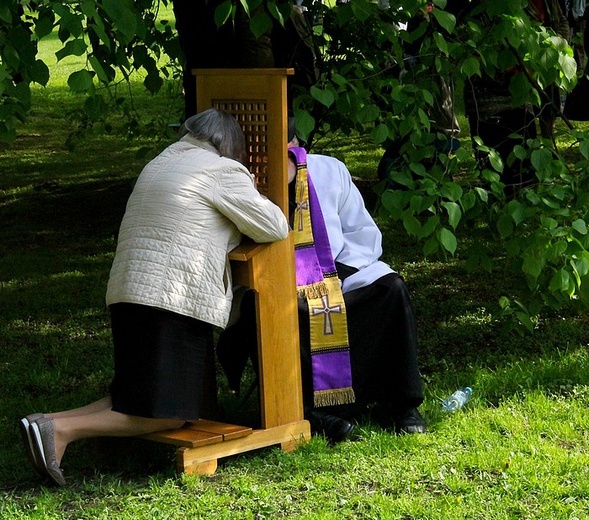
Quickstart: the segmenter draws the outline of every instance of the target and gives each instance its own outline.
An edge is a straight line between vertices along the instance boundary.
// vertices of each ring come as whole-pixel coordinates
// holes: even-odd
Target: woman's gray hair
[[[247,160],[245,137],[240,126],[234,117],[222,111],[211,108],[191,117],[184,122],[179,131],[179,137],[181,138],[188,134],[197,139],[209,142],[217,149],[221,156],[227,157],[243,163]]]

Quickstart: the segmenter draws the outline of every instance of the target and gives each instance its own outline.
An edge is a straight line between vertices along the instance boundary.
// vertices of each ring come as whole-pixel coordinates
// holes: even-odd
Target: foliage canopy
[[[321,74],[318,82],[309,89],[298,90],[294,103],[298,134],[311,145],[318,137],[335,131],[347,135],[370,135],[376,145],[402,142],[399,165],[390,172],[390,180],[404,189],[390,190],[384,184],[379,211],[384,217],[402,220],[407,233],[423,243],[423,255],[465,255],[471,268],[492,271],[503,256],[525,280],[521,287],[511,288],[500,301],[503,311],[533,330],[535,317],[544,309],[589,305],[589,237],[587,231],[589,200],[589,138],[584,131],[570,129],[571,149],[559,150],[552,141],[537,138],[516,146],[508,160],[529,160],[538,182],[507,199],[500,176],[505,166],[500,155],[480,141],[472,145],[488,158],[481,169],[465,146],[453,152],[438,149],[440,137],[430,115],[442,95],[440,78],[444,78],[458,93],[472,78],[517,69],[509,86],[514,106],[541,104],[544,89],[551,84],[570,92],[578,78],[571,47],[554,32],[530,20],[525,9],[527,0],[435,1],[433,6],[424,0],[354,0],[335,4],[316,2],[309,6]],[[61,43],[56,59],[76,56],[84,58],[84,65],[70,74],[68,84],[72,91],[86,95],[82,120],[83,125],[101,124],[107,131],[109,114],[125,105],[115,86],[139,73],[147,90],[158,93],[170,78],[178,80],[182,56],[172,23],[158,17],[160,6],[168,6],[172,0],[6,0],[0,7],[0,142],[11,143],[30,109],[31,83],[47,85],[51,70],[37,55],[37,42],[56,35]],[[261,5],[265,8],[251,19],[253,33],[262,34],[274,23],[283,23],[291,10],[291,2],[280,0],[226,0],[220,3],[214,18],[218,24],[231,23],[239,5],[249,13]],[[469,242],[460,234],[474,227],[484,228],[491,239],[498,238],[504,249],[491,251],[484,241]],[[139,127],[138,120],[128,113],[129,126]]]

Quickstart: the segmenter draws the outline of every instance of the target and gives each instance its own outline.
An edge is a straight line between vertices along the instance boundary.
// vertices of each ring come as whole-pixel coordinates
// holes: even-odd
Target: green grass
[[[33,112],[13,147],[0,150],[0,519],[272,518],[329,519],[354,518],[399,519],[581,519],[589,517],[589,319],[568,312],[544,317],[535,333],[524,336],[504,330],[504,323],[494,317],[498,296],[520,281],[499,270],[491,275],[468,273],[461,258],[424,261],[419,248],[396,224],[380,221],[385,236],[385,259],[401,272],[409,285],[418,319],[421,365],[426,386],[425,414],[430,432],[421,436],[396,437],[365,420],[357,440],[332,447],[319,437],[290,455],[271,448],[227,458],[212,477],[175,477],[174,449],[135,439],[98,439],[78,442],[69,448],[63,463],[69,486],[62,489],[45,486],[28,465],[20,444],[17,419],[34,411],[50,411],[79,406],[106,394],[112,374],[112,348],[104,293],[125,203],[144,161],[137,158],[137,151],[144,146],[160,148],[166,141],[158,138],[133,140],[114,135],[92,135],[72,152],[63,144],[72,127],[63,114],[82,103],[57,84],[35,92]],[[347,160],[354,175],[373,176],[380,152],[364,140],[350,142],[331,141],[321,149]],[[474,399],[463,409],[449,416],[441,411],[440,400],[455,389],[468,384],[474,388]],[[143,96],[135,90],[147,118],[169,106],[170,98]],[[255,399],[238,406],[222,387],[222,400],[228,410],[255,412]],[[484,229],[473,229],[466,240],[490,240]]]

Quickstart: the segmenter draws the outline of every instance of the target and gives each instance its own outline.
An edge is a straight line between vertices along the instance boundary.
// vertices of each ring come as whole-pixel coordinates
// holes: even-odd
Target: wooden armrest
[[[235,248],[231,251],[230,251],[228,256],[231,261],[247,261],[255,255],[258,254],[271,244],[265,243],[256,243],[250,239],[244,238],[242,242]]]

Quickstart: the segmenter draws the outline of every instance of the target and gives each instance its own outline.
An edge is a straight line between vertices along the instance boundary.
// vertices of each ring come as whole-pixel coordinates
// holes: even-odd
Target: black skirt
[[[198,419],[203,397],[203,378],[206,352],[213,346],[213,328],[211,324],[166,310],[130,303],[118,303],[110,306],[114,351],[114,376],[110,389],[113,410],[125,414],[149,418],[162,418],[192,420]]]

